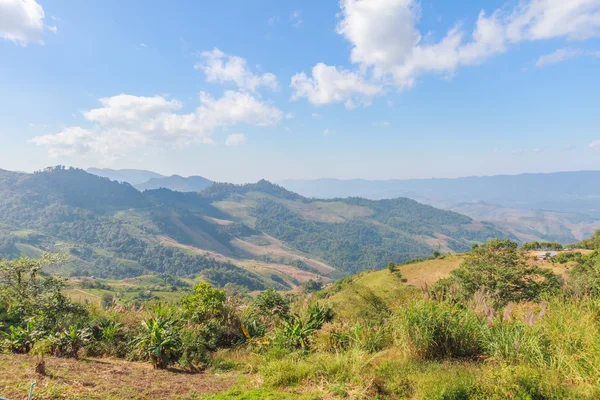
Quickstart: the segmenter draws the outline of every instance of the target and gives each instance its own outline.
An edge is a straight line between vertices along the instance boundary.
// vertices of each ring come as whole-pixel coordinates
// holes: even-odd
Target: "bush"
[[[481,345],[482,331],[486,325],[470,310],[446,303],[438,303],[431,301],[425,300],[414,302],[401,309],[395,317],[395,325],[398,329],[398,339],[401,345],[407,346],[412,354],[418,358],[429,360],[449,358],[474,358],[484,354]]]
[[[155,369],[164,369],[179,359],[180,355],[181,344],[178,331],[173,320],[167,317],[158,315],[142,322],[142,331],[135,340],[135,345],[144,359],[149,359]]]
[[[506,240],[495,239],[480,246],[474,245],[472,251],[466,255],[465,259],[460,268],[452,272],[453,279],[460,285],[463,299],[468,299],[483,287],[494,297],[496,307],[502,307],[510,302],[531,301],[539,300],[543,295],[555,293],[561,287],[561,281],[559,277],[549,270],[528,264],[524,254],[517,250],[517,243]]]

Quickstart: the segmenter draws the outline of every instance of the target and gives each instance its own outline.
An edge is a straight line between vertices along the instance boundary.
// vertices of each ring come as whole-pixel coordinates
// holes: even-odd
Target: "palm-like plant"
[[[25,328],[21,327],[10,326],[9,331],[5,333],[0,331],[0,335],[4,338],[5,345],[14,353],[28,353],[31,349],[39,333],[33,329],[32,322],[28,322]]]
[[[170,364],[178,359],[181,347],[179,334],[174,321],[167,317],[161,316],[157,316],[142,322],[142,331],[133,342],[144,358],[149,358],[155,369],[164,369]]]

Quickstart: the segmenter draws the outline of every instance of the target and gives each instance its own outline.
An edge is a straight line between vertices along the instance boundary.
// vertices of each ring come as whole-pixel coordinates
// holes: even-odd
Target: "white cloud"
[[[290,20],[294,28],[297,28],[301,26],[303,22],[302,18],[301,13],[300,11],[296,10],[290,15]]]
[[[582,56],[593,57],[600,57],[600,52],[596,51],[584,51],[580,49],[570,48],[563,48],[555,51],[555,52],[539,57],[535,65],[539,68],[549,65],[558,63],[574,58]]]
[[[325,129],[323,132],[323,135],[327,136],[328,135],[332,133],[333,133],[333,131],[329,129]]]
[[[141,47],[147,48],[149,46],[143,42],[142,42],[138,45]]]
[[[582,51],[578,49],[564,48],[563,49],[559,49],[552,53],[539,57],[536,63],[536,67],[540,68],[550,64],[554,64],[559,63],[568,59],[574,58],[581,55]]]
[[[193,143],[212,143],[212,134],[221,127],[245,124],[264,127],[276,124],[283,118],[283,112],[257,99],[248,93],[228,91],[218,100],[205,93],[200,93],[200,105],[195,111],[188,114],[176,113],[183,107],[179,100],[169,100],[161,96],[145,97],[124,94],[100,99],[102,107],[84,112],[83,117],[93,125],[89,128],[75,126],[67,128],[58,133],[34,137],[31,142],[48,147],[51,156],[72,155],[82,155],[90,152],[107,158],[120,157],[132,149],[152,145],[165,145],[181,146]]]
[[[517,148],[512,150],[512,154],[516,155],[520,155],[520,154],[524,153],[524,150],[520,148]]]
[[[242,133],[238,133],[234,134],[231,134],[226,137],[226,142],[224,143],[228,146],[239,146],[245,143],[246,142],[246,138],[244,134]]]
[[[522,0],[518,2],[510,2],[491,12],[480,11],[472,31],[465,29],[462,23],[458,21],[439,41],[433,41],[430,34],[422,34],[417,27],[422,9],[418,0],[340,0],[341,11],[337,31],[351,44],[350,59],[358,67],[356,72],[346,72],[359,76],[355,79],[373,80],[402,89],[413,87],[419,77],[426,74],[434,74],[451,78],[459,67],[481,64],[492,56],[505,52],[513,45],[520,42],[559,38],[570,40],[583,40],[600,35],[600,0]],[[322,96],[321,101],[315,104],[325,104],[339,101],[337,96]],[[351,98],[352,88],[343,93],[346,98]],[[304,95],[310,99],[306,90],[295,96]],[[337,69],[333,66],[326,68]]]
[[[0,0],[0,37],[14,42],[24,46],[31,42],[42,43],[42,39],[44,27],[43,21],[45,14],[42,6],[34,0]],[[50,29],[54,31],[55,27]]]
[[[600,140],[593,140],[593,141],[589,143],[588,147],[592,149],[599,150],[600,150]]]
[[[387,127],[391,124],[387,121],[376,121],[371,124],[375,127]]]
[[[542,150],[539,148],[534,148],[533,151],[535,153],[540,153]]]
[[[382,93],[382,87],[368,82],[360,74],[332,66],[328,66],[322,63],[319,63],[312,68],[312,77],[309,78],[305,73],[301,73],[297,74],[292,77],[290,86],[294,91],[292,101],[305,96],[312,105],[320,105],[343,102],[348,109],[355,108],[360,105],[366,106],[370,104],[371,98]]]
[[[240,57],[228,55],[216,48],[211,51],[203,52],[204,62],[195,65],[194,68],[204,71],[207,81],[223,83],[232,82],[236,84],[241,90],[255,92],[258,87],[265,86],[274,90],[278,88],[278,82],[276,76],[271,73],[265,73],[261,75],[256,75],[248,68],[246,60]]]
[[[321,114],[317,113],[313,113],[312,112],[311,117],[315,119],[319,119],[323,116]]]

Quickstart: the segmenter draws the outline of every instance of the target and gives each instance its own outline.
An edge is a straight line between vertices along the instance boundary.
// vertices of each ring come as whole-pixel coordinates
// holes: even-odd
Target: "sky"
[[[259,180],[310,179],[323,177],[377,179],[448,177],[600,169],[600,0],[487,0],[450,2],[446,0],[261,0],[257,1],[133,0],[74,1],[62,0],[0,0],[0,169],[31,171],[58,164],[80,167],[149,169],[163,174],[200,175],[215,180],[239,183]]]

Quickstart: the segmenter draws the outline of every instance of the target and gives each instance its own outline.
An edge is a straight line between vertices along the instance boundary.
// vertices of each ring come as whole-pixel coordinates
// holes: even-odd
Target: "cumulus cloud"
[[[347,72],[358,75],[362,79],[379,80],[386,86],[390,85],[400,89],[413,87],[420,76],[431,73],[451,78],[459,67],[481,64],[491,57],[505,52],[513,45],[520,42],[559,38],[570,40],[583,40],[600,35],[600,0],[524,0],[506,3],[503,7],[490,12],[480,11],[473,29],[468,31],[460,21],[447,31],[439,41],[432,41],[417,28],[421,11],[419,0],[340,0],[341,11],[337,31],[351,44],[350,61],[358,66],[356,72]],[[323,103],[337,102],[340,98],[333,96],[323,96]],[[310,92],[297,90],[296,97],[303,96],[310,100]],[[343,92],[347,100],[352,96],[351,89]],[[336,68],[319,64],[321,69]]]
[[[31,42],[42,43],[42,39],[44,28],[43,20],[45,16],[42,6],[34,0],[0,0],[0,38],[9,40],[24,46]],[[51,27],[52,32],[56,32],[56,27]]]
[[[373,97],[382,93],[382,87],[378,85],[367,82],[364,77],[357,73],[333,66],[328,66],[322,63],[319,63],[312,68],[312,77],[309,77],[304,73],[295,74],[292,78],[290,87],[294,90],[292,101],[305,96],[312,105],[319,105],[343,102],[347,109],[355,108],[360,105],[369,105]]]
[[[34,137],[30,142],[48,147],[49,154],[53,156],[72,155],[81,155],[92,152],[108,158],[119,157],[131,149],[156,144],[179,146],[195,143],[212,143],[213,134],[217,128],[245,124],[263,127],[277,124],[283,117],[283,112],[259,100],[248,93],[228,91],[222,97],[217,99],[204,92],[200,93],[200,105],[195,111],[187,114],[177,112],[183,107],[180,101],[167,99],[161,96],[146,97],[123,94],[100,99],[102,107],[84,112],[83,117],[93,125],[89,128],[75,126],[67,128],[58,133]]]
[[[246,138],[244,134],[242,133],[238,133],[234,134],[231,134],[226,137],[225,145],[229,146],[239,146],[245,143],[246,142]]]
[[[236,84],[241,90],[255,92],[258,87],[264,86],[274,90],[278,88],[278,82],[276,76],[271,73],[265,73],[261,75],[256,75],[248,68],[246,60],[240,57],[228,55],[216,48],[211,51],[202,52],[203,62],[195,65],[194,69],[201,70],[205,73],[207,81],[211,82],[226,83],[232,82]]]

